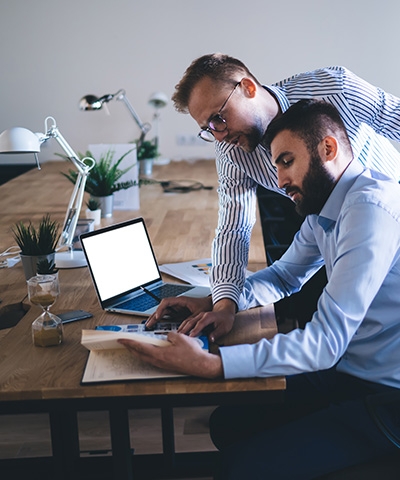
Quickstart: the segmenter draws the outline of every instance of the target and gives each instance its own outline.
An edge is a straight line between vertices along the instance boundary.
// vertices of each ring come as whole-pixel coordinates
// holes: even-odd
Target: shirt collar
[[[323,207],[318,217],[318,222],[325,231],[331,228],[337,220],[343,204],[345,197],[359,175],[363,172],[364,168],[359,161],[353,160],[343,173]]]
[[[290,106],[289,100],[288,100],[286,96],[280,88],[275,86],[269,86],[263,85],[264,88],[275,97],[281,109],[282,113],[284,113]]]

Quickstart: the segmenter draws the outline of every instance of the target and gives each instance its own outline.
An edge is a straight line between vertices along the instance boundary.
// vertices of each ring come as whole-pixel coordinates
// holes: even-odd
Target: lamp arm
[[[81,160],[68,143],[57,128],[54,118],[48,116],[45,121],[46,134],[38,137],[41,144],[50,138],[54,138],[59,144],[78,171],[77,179],[72,193],[69,202],[60,237],[58,250],[66,246],[71,248],[77,224],[83,201],[87,176],[95,164],[95,160],[87,156]],[[47,123],[51,118],[54,123],[47,129]]]
[[[53,117],[47,117],[45,121],[46,130],[46,134],[43,138],[39,138],[40,142],[45,141],[50,138],[54,138],[59,144],[73,164],[74,164],[78,171],[85,175],[87,175],[96,162],[92,158],[90,164],[86,164],[83,160],[80,160],[78,156],[62,135],[57,126]],[[47,121],[51,118],[55,123],[47,129]]]
[[[78,220],[82,205],[87,175],[78,172],[77,179],[72,193],[69,202],[63,225],[63,226],[59,241],[59,246],[58,250],[65,246],[70,247],[72,246],[74,236]]]
[[[124,90],[121,90],[115,94],[116,99],[119,100],[123,101],[142,132],[139,142],[139,146],[143,141],[145,136],[150,130],[152,126],[148,123],[143,123],[134,109],[128,98],[127,98]]]

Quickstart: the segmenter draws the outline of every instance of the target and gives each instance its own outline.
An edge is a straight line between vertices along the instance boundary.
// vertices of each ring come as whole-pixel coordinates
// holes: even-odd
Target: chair
[[[295,210],[295,204],[287,197],[259,186],[257,190],[257,196],[265,251],[268,265],[270,265],[276,260],[280,258],[289,246],[300,227],[304,219],[299,216]],[[323,267],[304,285],[301,291],[281,300],[275,304],[275,311],[278,327],[284,324],[287,320],[293,321],[295,325],[303,329],[305,325],[311,318],[316,309],[317,303],[323,289],[327,282],[325,267]]]

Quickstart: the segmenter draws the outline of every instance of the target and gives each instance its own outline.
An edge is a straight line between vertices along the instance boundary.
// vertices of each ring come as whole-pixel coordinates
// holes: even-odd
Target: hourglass
[[[57,345],[61,343],[63,338],[63,331],[61,319],[49,311],[56,300],[60,291],[59,286],[58,275],[38,275],[27,280],[29,299],[32,304],[40,306],[44,312],[32,323],[32,336],[34,345],[43,347]]]

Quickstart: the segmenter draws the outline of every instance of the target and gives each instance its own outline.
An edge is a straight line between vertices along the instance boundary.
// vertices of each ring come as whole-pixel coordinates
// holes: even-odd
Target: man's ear
[[[240,84],[243,91],[247,97],[252,98],[256,95],[257,86],[256,84],[251,78],[245,77],[241,80]]]
[[[324,161],[331,161],[335,159],[338,153],[338,143],[336,138],[331,136],[327,136],[320,142],[319,147],[319,153],[321,157]]]

